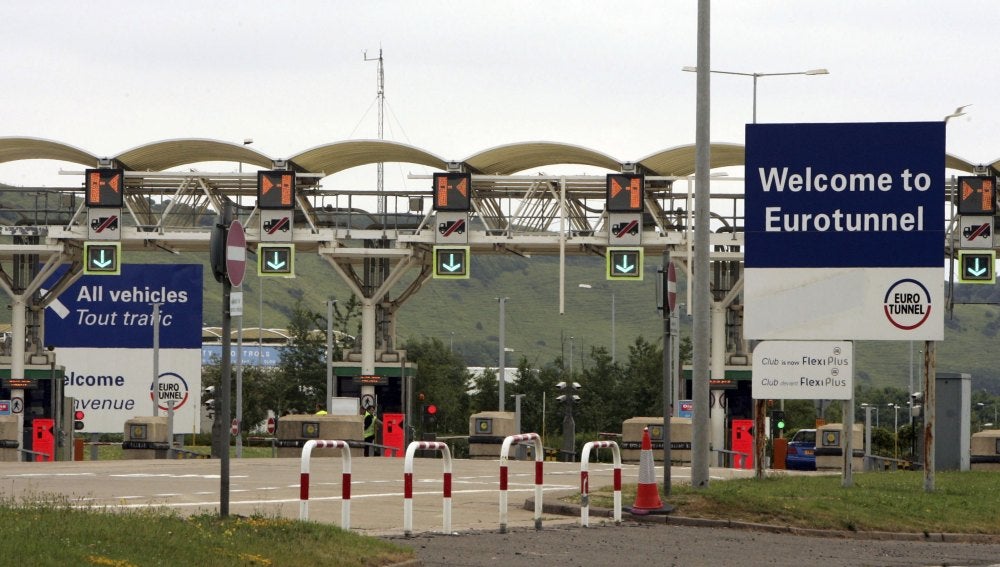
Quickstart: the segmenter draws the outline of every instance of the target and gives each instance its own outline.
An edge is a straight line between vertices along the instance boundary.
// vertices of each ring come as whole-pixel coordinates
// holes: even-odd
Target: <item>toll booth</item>
[[[124,459],[168,459],[170,446],[167,416],[139,416],[126,421],[122,446]]]
[[[621,458],[623,462],[639,462],[643,430],[648,427],[653,453],[654,461],[662,463],[663,459],[663,444],[664,440],[663,417],[633,417],[624,421],[622,428]],[[691,465],[692,418],[672,417],[670,422],[671,450],[671,459],[673,464]]]
[[[340,440],[359,444],[349,450],[352,457],[360,457],[365,454],[361,445],[364,441],[363,431],[364,427],[362,415],[322,415],[294,414],[280,417],[277,422],[276,434],[277,457],[301,458],[302,448],[308,440]],[[340,457],[342,453],[341,448],[317,448],[312,451],[311,457]]]
[[[32,422],[32,444],[33,460],[36,462],[51,461],[55,460],[56,441],[55,420],[47,418],[35,418]]]
[[[36,446],[36,440],[43,445],[44,453],[51,455],[54,460],[72,460],[73,419],[66,420],[66,415],[71,415],[72,408],[67,406],[63,396],[63,386],[64,368],[55,364],[55,355],[51,352],[27,354],[29,364],[25,365],[24,378],[11,380],[11,356],[0,357],[0,418],[9,416],[14,419],[15,436],[7,439],[0,437],[0,448],[11,440],[15,440],[13,452],[17,453],[18,433],[22,451],[16,460],[36,460],[37,455],[32,454]],[[19,415],[22,419],[20,432],[16,432]],[[49,420],[53,423],[41,421],[36,431],[35,420]],[[44,431],[51,431],[51,446],[49,446],[49,435]]]
[[[1000,471],[1000,429],[992,429],[978,432],[972,435],[971,440],[971,448],[970,465],[972,470]]]
[[[382,416],[382,445],[395,449],[395,452],[384,448],[381,453],[385,457],[394,457],[403,458],[405,449],[405,416],[401,413],[384,413]]]
[[[20,461],[20,455],[18,449],[18,435],[17,420],[16,416],[10,415],[0,415],[0,462],[13,462]]]
[[[517,434],[514,419],[514,412],[480,412],[470,416],[469,425],[469,459],[499,459],[500,450],[504,439],[508,436]]]
[[[731,422],[731,450],[734,454],[732,456],[732,468],[747,469],[754,469],[754,420],[746,419],[733,419]]]
[[[843,425],[838,423],[828,423],[817,427],[815,453],[817,470],[843,470]],[[862,471],[865,452],[863,429],[863,424],[854,424],[852,440],[852,470]]]

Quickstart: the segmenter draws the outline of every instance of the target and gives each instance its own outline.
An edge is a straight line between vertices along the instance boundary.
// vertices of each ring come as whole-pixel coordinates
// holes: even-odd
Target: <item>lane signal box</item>
[[[964,176],[957,178],[957,186],[958,210],[959,214],[978,215],[994,215],[996,211],[996,178],[992,176]]]
[[[294,277],[294,244],[275,245],[262,244],[258,246],[258,276],[267,276]]]
[[[608,212],[643,212],[643,196],[644,176],[640,174],[608,174],[606,184],[606,208]]]
[[[992,250],[986,251],[971,251],[959,250],[959,283],[982,284],[996,284],[996,272],[995,267],[996,255],[996,251]]]
[[[639,247],[633,248],[626,248],[618,247],[616,248],[608,248],[606,253],[607,273],[607,279],[642,280],[643,276],[643,248]]]
[[[84,275],[119,275],[121,270],[121,246],[120,242],[84,242],[83,250],[84,262]]]
[[[257,196],[257,204],[260,209],[281,210],[289,210],[295,208],[295,172],[286,170],[273,170],[269,171],[258,171]]]
[[[438,211],[448,211],[469,212],[471,207],[471,174],[465,173],[450,172],[446,173],[435,173],[433,177],[433,210]]]
[[[124,169],[100,168],[102,169],[86,169],[85,174],[85,204],[89,207],[100,207],[119,208],[123,206],[124,181]]]
[[[441,279],[469,279],[469,270],[470,252],[468,246],[457,247],[451,246],[435,246],[433,250],[433,258],[434,268],[433,277]]]

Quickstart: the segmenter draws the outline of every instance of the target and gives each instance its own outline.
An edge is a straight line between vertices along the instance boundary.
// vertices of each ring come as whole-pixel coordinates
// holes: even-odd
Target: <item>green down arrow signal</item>
[[[450,272],[456,272],[462,268],[462,262],[455,263],[455,253],[448,253],[448,264],[442,264],[442,268]]]
[[[99,249],[99,259],[92,259],[93,265],[98,268],[106,268],[113,264],[113,257],[106,259],[105,258],[106,249]]]
[[[968,267],[967,265],[967,270],[970,275],[978,277],[984,275],[989,269],[985,266],[980,267],[980,262],[981,258],[975,256],[974,261],[974,267]]]
[[[273,260],[267,260],[267,267],[273,270],[278,270],[284,268],[287,262],[281,259],[280,252],[276,251],[273,254]]]
[[[634,264],[629,265],[627,253],[621,256],[621,264],[614,266],[618,271],[622,273],[628,273],[634,270],[635,266]]]

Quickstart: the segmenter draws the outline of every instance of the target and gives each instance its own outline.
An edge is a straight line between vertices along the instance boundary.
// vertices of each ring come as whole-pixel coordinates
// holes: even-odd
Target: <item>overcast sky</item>
[[[0,7],[5,34],[0,56],[0,136],[26,136],[58,140],[99,155],[115,155],[145,143],[174,138],[207,138],[237,142],[253,137],[255,149],[278,159],[337,140],[377,138],[376,63],[362,60],[384,51],[386,100],[385,138],[415,145],[452,161],[498,145],[539,139],[587,146],[628,162],[670,147],[695,142],[695,75],[680,68],[696,64],[696,1],[375,1],[223,1],[5,0]],[[993,37],[1000,28],[1000,7],[995,0],[903,1],[898,0],[778,1],[715,1],[712,16],[712,69],[769,73],[828,68],[830,75],[761,77],[758,84],[758,122],[850,122],[939,120],[960,105],[971,104],[967,115],[948,123],[948,152],[977,163],[1000,159],[1000,100],[993,75],[1000,61]],[[751,121],[753,85],[751,77],[712,75],[712,141],[742,143],[744,123]],[[60,162],[0,164],[0,180],[18,185],[74,185],[76,180],[55,174],[59,168],[80,169]],[[428,173],[423,167],[408,165],[386,167],[389,189],[408,172]]]

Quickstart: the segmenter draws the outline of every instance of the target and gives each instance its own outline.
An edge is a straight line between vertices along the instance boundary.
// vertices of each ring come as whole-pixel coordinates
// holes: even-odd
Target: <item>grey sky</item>
[[[636,160],[659,150],[694,142],[695,76],[680,69],[696,63],[696,1],[364,1],[175,1],[171,2],[16,0],[0,3],[5,35],[0,64],[4,87],[0,94],[0,136],[27,136],[54,139],[105,156],[151,142],[169,138],[255,139],[254,148],[274,157],[284,157],[321,144],[353,138],[376,138],[376,64],[362,60],[384,50],[387,101],[386,138],[419,146],[448,159],[461,159],[492,146],[530,140],[549,140],[591,147],[623,160]],[[712,68],[720,70],[769,73],[827,67],[830,76],[761,77],[757,88],[759,122],[937,121],[960,105],[972,103],[967,115],[949,123],[947,151],[977,163],[1000,159],[1000,106],[990,76],[1000,57],[990,38],[1000,26],[1000,8],[991,0],[911,1],[782,1],[714,2],[712,26]],[[752,116],[752,78],[712,75],[712,137],[714,141],[743,143],[743,126]],[[71,179],[52,175],[63,163],[0,164],[0,180],[20,185],[72,185]],[[407,172],[427,172],[409,164],[386,167],[389,184],[400,183]]]

